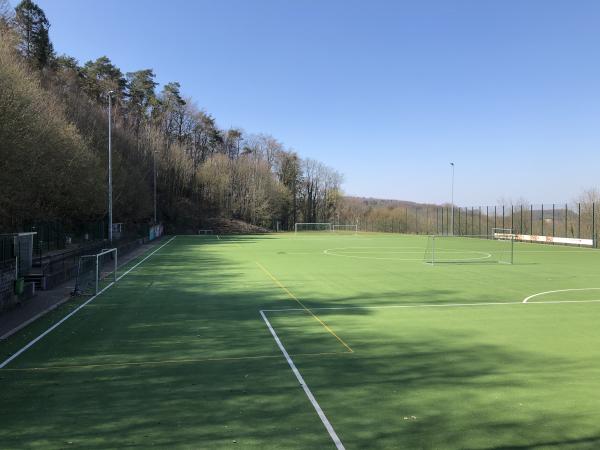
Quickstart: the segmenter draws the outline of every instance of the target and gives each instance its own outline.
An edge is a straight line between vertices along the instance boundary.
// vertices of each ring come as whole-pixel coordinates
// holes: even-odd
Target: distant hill
[[[429,203],[421,203],[410,201],[403,200],[381,199],[369,197],[346,196],[343,198],[350,202],[354,202],[361,203],[368,206],[375,207],[385,207],[389,208],[408,207],[415,207],[438,206],[442,205],[438,205]]]

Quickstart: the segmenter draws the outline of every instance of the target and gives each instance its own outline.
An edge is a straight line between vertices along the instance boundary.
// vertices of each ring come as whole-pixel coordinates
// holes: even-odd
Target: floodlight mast
[[[153,178],[154,184],[153,188],[154,192],[154,223],[156,226],[157,222],[157,177],[156,158],[157,150],[154,151],[153,170]]]
[[[112,95],[115,93],[112,90],[107,92],[108,100],[108,238],[111,243],[113,239],[112,226],[113,219],[112,202],[112,116]]]
[[[451,167],[451,174],[452,172],[451,181],[451,231],[450,235],[454,235],[454,170],[455,166],[453,162],[450,163]]]

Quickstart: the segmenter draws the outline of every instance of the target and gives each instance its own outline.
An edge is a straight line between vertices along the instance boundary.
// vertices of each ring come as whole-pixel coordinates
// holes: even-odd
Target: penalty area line
[[[353,353],[352,348],[341,338],[321,319],[317,315],[313,313],[311,309],[307,307],[287,288],[269,271],[260,263],[257,261],[255,261],[256,265],[280,288],[291,298],[297,302],[302,308],[305,311],[309,314],[318,322],[347,349],[349,353]]]
[[[338,450],[344,450],[345,448],[343,444],[314,396],[290,356],[281,342],[278,336],[263,311],[259,311],[262,318],[266,324],[276,343],[282,353],[295,376],[322,422]]]
[[[464,303],[447,304],[395,305],[356,306],[328,307],[316,307],[311,309],[316,310],[344,310],[367,309],[415,308],[439,308],[462,307],[478,307],[493,306],[516,305],[524,304],[531,305],[558,304],[579,303],[596,303],[600,302],[600,299],[592,299],[588,300],[565,300],[528,302],[519,301],[505,302]],[[305,310],[298,308],[282,308],[280,309],[266,309],[261,311],[268,312],[301,312]]]
[[[80,305],[66,316],[43,332],[1,363],[0,364],[0,369],[5,368],[8,364],[26,351],[47,335],[57,328],[63,323],[78,312],[87,305],[93,301],[103,293],[115,284],[115,282],[111,282],[95,295]],[[175,239],[174,236],[165,243],[153,251],[119,277],[118,276],[117,281],[121,280],[126,275],[150,257]]]

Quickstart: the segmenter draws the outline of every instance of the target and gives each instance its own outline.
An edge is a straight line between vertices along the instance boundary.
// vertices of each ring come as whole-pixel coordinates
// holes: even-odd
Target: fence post
[[[467,207],[465,207],[465,234],[468,235],[469,235],[469,208]]]
[[[494,228],[497,228],[497,207],[495,204],[494,209]]]
[[[514,234],[514,206],[511,202],[511,229]]]
[[[553,202],[552,207],[552,235],[554,238],[555,234],[555,205]]]
[[[541,235],[544,235],[544,206],[542,202],[541,209]]]
[[[593,201],[592,206],[592,232],[593,246],[596,247],[597,247],[596,237],[595,226],[595,204]]]
[[[533,230],[533,204],[531,204],[530,207],[530,224],[531,234],[535,234]]]
[[[565,237],[568,237],[568,205],[569,204],[565,203]]]
[[[471,234],[474,235],[475,235],[474,228],[474,207],[471,207]]]
[[[416,234],[419,234],[418,219],[418,208],[419,207],[415,206],[415,228]]]
[[[445,209],[442,205],[441,210],[441,223],[440,234],[444,235],[444,211]]]
[[[582,204],[578,203],[578,239],[582,238],[581,237],[581,205]]]

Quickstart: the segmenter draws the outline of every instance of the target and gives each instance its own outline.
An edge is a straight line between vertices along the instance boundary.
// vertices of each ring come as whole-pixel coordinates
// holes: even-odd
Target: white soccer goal
[[[295,233],[302,232],[307,232],[332,231],[332,223],[295,223],[294,229]]]
[[[213,235],[214,233],[215,232],[211,229],[201,229],[196,233],[199,235]]]
[[[423,261],[430,264],[445,263],[491,263],[512,264],[514,260],[514,239],[511,231],[503,228],[503,232],[492,233],[490,236],[484,235],[466,235],[462,236],[442,235],[429,235]]]
[[[103,249],[100,253],[92,255],[84,255],[79,257],[75,289],[73,294],[80,295],[95,295],[102,289],[112,283],[116,282],[118,260],[116,247],[111,249]]]
[[[342,224],[335,225],[335,223],[332,227],[332,231],[335,232],[358,233],[358,225]]]

